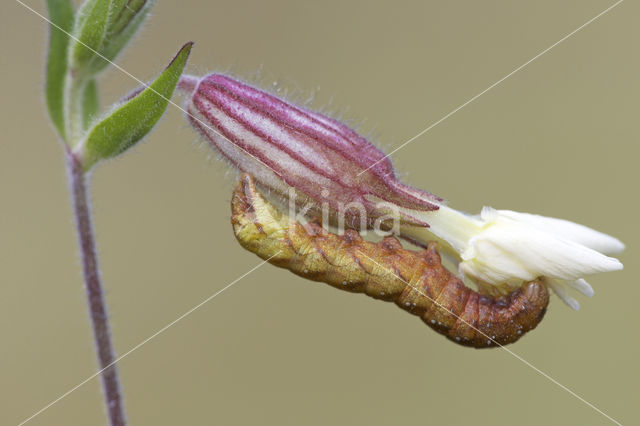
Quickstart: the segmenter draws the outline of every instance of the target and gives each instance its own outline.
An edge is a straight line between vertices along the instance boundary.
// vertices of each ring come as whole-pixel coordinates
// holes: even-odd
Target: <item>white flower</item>
[[[501,217],[509,218],[522,223],[529,224],[535,228],[575,242],[595,250],[604,254],[610,254],[622,252],[625,248],[624,244],[616,238],[579,224],[566,220],[525,213],[521,213],[508,210],[498,210],[497,212]],[[490,211],[496,211],[486,206],[487,215],[491,215]]]
[[[485,290],[492,286],[497,290],[508,291],[528,281],[543,277],[548,286],[567,304],[574,309],[579,309],[579,303],[567,293],[568,286],[589,297],[593,296],[593,289],[584,279],[585,275],[622,269],[623,265],[616,259],[603,254],[619,252],[624,249],[624,244],[615,238],[578,224],[565,220],[485,207],[479,216],[470,216],[443,205],[437,211],[424,213],[424,220],[430,224],[430,229],[407,227],[402,232],[413,238],[425,240],[425,232],[433,234],[444,243],[444,249],[457,255],[459,271],[477,283],[480,288]]]

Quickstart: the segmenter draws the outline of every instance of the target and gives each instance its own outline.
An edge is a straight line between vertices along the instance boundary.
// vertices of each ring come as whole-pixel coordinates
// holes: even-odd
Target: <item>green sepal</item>
[[[74,34],[77,39],[72,45],[71,50],[71,62],[72,72],[85,76],[89,63],[97,56],[96,52],[100,52],[106,35],[108,21],[111,2],[110,0],[88,0],[79,8]]]
[[[124,29],[128,26],[135,16],[141,13],[146,13],[150,7],[152,1],[142,0],[113,0],[112,16],[110,22],[108,30],[108,35],[111,36],[121,34]],[[142,10],[146,5],[146,11]]]
[[[128,43],[135,34],[153,6],[156,1],[150,0],[112,0],[113,5],[105,39],[100,52],[105,58],[96,58],[91,68],[94,73],[99,72],[107,66],[110,60],[112,62]]]
[[[87,129],[96,117],[99,111],[99,100],[98,93],[97,84],[95,79],[91,79],[84,88],[84,92],[82,96],[82,101],[83,129]]]
[[[85,170],[89,169],[97,162],[101,160],[114,157],[124,152],[145,136],[162,116],[174,91],[185,66],[193,43],[185,44],[164,71],[157,79],[138,94],[115,109],[106,117],[92,127],[89,131],[86,138],[79,148]]]
[[[73,30],[74,22],[74,10],[70,0],[47,0],[47,6],[50,20],[49,33],[49,44],[47,57],[45,90],[47,106],[50,118],[62,139],[66,139],[64,109],[65,79],[68,68],[68,57],[69,33]]]

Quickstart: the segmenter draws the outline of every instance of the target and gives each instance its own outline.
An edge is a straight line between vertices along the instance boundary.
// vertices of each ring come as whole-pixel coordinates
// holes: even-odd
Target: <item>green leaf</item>
[[[106,34],[107,24],[111,4],[110,0],[89,0],[84,3],[79,11],[74,34],[78,40],[73,43],[71,53],[72,60],[71,65],[74,72],[83,74],[87,65],[96,55],[96,51],[100,51]]]
[[[138,94],[117,108],[108,116],[94,126],[89,132],[81,148],[85,171],[89,169],[98,161],[117,156],[131,147],[148,133],[162,116],[174,91],[188,58],[192,46],[191,42],[184,45],[168,66],[157,79]]]
[[[97,114],[99,109],[99,102],[97,86],[95,79],[91,79],[84,88],[84,92],[82,98],[83,126],[84,129],[87,129]]]
[[[69,38],[67,34],[73,30],[74,20],[74,11],[70,0],[47,0],[47,6],[49,14],[49,18],[52,23],[49,28],[49,45],[47,58],[45,91],[48,110],[50,118],[52,122],[62,138],[65,139],[64,99],[65,87],[65,78],[68,67],[68,50]]]
[[[114,0],[114,4],[112,12],[112,19],[108,29],[108,33],[110,36],[120,34],[136,15],[141,12],[145,5],[149,6],[153,2],[144,0]]]
[[[107,60],[98,57],[92,67],[95,73],[108,66],[109,61],[113,61],[128,43],[138,30],[143,21],[144,21],[155,2],[152,0],[113,0],[112,12],[103,46],[101,52]]]

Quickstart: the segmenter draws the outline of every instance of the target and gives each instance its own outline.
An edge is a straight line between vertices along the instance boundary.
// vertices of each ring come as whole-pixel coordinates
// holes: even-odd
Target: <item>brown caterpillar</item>
[[[459,344],[479,348],[494,347],[515,342],[524,334],[537,326],[544,316],[550,296],[542,279],[534,280],[505,296],[495,298],[483,295],[465,286],[463,282],[443,266],[435,243],[430,243],[425,251],[415,251],[404,249],[396,238],[388,237],[378,243],[365,241],[356,231],[348,230],[342,235],[328,232],[317,223],[301,224],[292,220],[266,201],[257,190],[250,175],[244,174],[234,192],[232,200],[232,224],[236,238],[243,247],[275,265],[289,270],[307,279],[324,282],[334,287],[351,292],[364,293],[374,298],[392,302],[408,312],[419,317],[434,330]]]

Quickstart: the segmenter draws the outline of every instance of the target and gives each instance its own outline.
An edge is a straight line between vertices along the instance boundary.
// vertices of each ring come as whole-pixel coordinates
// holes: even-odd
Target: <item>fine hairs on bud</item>
[[[211,146],[236,169],[251,176],[259,188],[272,197],[280,198],[288,204],[291,221],[308,226],[308,217],[321,217],[324,229],[334,225],[341,234],[348,228],[363,233],[372,229],[379,235],[393,233],[421,246],[436,240],[445,253],[458,262],[457,268],[487,295],[505,295],[538,277],[569,305],[575,308],[579,305],[564,289],[564,285],[588,294],[585,275],[621,269],[622,265],[615,259],[605,256],[603,252],[625,247],[617,239],[568,221],[485,207],[480,215],[469,215],[451,208],[435,195],[400,182],[388,156],[351,128],[333,118],[293,104],[274,95],[222,74],[210,74],[201,79],[191,92],[187,105],[189,121]]]
[[[188,119],[213,147],[236,168],[254,176],[259,186],[286,197],[289,187],[296,189],[297,195],[314,203],[313,213],[319,214],[325,201],[336,218],[344,211],[345,222],[338,224],[361,230],[369,228],[384,213],[376,203],[383,200],[406,208],[399,210],[402,222],[426,226],[417,216],[405,213],[410,209],[417,211],[436,210],[441,199],[421,190],[408,187],[397,180],[389,159],[372,144],[352,129],[333,119],[288,103],[268,93],[221,74],[213,74],[203,78],[191,95],[187,107],[189,112]],[[326,189],[331,195],[324,200],[322,194]]]
[[[275,77],[265,71],[264,64],[260,64],[256,70],[245,72],[238,70],[236,66],[218,67],[213,70],[195,66],[197,74],[203,74],[227,76],[283,100],[292,105],[308,110],[315,110],[333,121],[345,124],[356,133],[361,134],[367,140],[377,140],[375,128],[365,129],[365,119],[349,117],[349,107],[338,107],[334,105],[334,96],[329,97],[327,104],[323,106],[313,105],[320,90],[319,86],[312,89],[303,89],[295,80],[282,78],[281,76]],[[178,92],[185,96],[190,96],[201,78],[189,75],[184,75],[178,88]],[[206,157],[210,160],[214,158],[221,160],[233,169],[238,170],[236,165],[214,148],[213,152],[217,155]],[[208,127],[212,130],[216,130],[214,126],[202,121],[197,116],[189,119],[190,111],[187,116],[192,128],[194,120],[204,127]],[[194,143],[199,149],[205,145],[211,146],[211,142],[206,138],[195,138]],[[224,175],[231,178],[234,183],[240,175],[235,174]],[[284,196],[277,200],[273,200],[279,205],[283,200],[287,203]],[[376,149],[380,150],[380,144],[376,144]],[[189,102],[185,105],[188,109]]]
[[[286,175],[292,168],[291,163],[284,159],[275,168],[272,161],[279,156],[274,153],[258,152],[243,145],[247,138],[247,134],[238,134],[234,141],[233,131],[241,133],[249,126],[272,120],[271,127],[266,128],[257,137],[268,142],[272,135],[298,132],[311,139],[312,147],[300,153],[302,159],[307,161],[306,167],[331,169],[330,162],[334,157],[346,154],[356,159],[372,150],[375,158],[361,164],[356,164],[357,171],[363,170],[376,161],[385,160],[384,154],[355,132],[332,118],[323,116],[279,100],[263,91],[239,82],[221,74],[213,74],[203,80],[211,79],[209,92],[200,89],[200,81],[185,82],[180,87],[191,95],[187,107],[201,115],[189,117],[191,122],[206,136],[205,140],[211,144],[225,161],[236,169],[245,171],[241,161],[234,161],[234,155],[229,155],[229,147],[236,144],[236,153],[257,166],[252,171],[260,186],[276,199],[275,203],[284,204],[289,208],[289,216],[306,225],[309,217],[321,217],[323,227],[335,226],[341,234],[347,227],[364,233],[372,228],[377,236],[385,236],[399,231],[402,214],[395,204],[382,200],[385,195],[374,189],[372,198],[365,192],[359,196],[345,195],[343,183],[338,182],[338,186],[326,184],[339,179],[340,172],[338,167],[326,174],[325,182],[310,182],[317,187],[305,192],[305,184],[298,185],[286,179]],[[225,98],[227,107],[236,107],[240,104],[255,109],[251,102],[264,101],[269,95],[281,111],[286,108],[298,115],[298,127],[286,120],[292,117],[285,114],[275,118],[283,120],[283,130],[276,130],[274,117],[265,110],[266,115],[247,119],[242,128],[235,126],[231,133],[224,126],[226,120],[211,113],[219,106],[223,115],[234,114],[237,110],[229,109],[219,102],[216,107],[202,109],[202,100],[211,101],[211,96],[232,94],[235,89],[234,98]],[[324,137],[356,140],[356,146],[336,146],[336,153],[314,152],[314,145],[321,148],[323,143],[314,141]],[[383,165],[387,168],[377,172],[379,179],[394,181],[393,170],[388,163]],[[269,181],[260,178],[261,173],[273,172],[277,175]],[[357,194],[360,183],[354,180],[350,183],[352,193]],[[302,149],[303,144],[285,143],[295,151]],[[243,113],[243,117],[236,117],[231,124],[240,122],[249,115]],[[286,185],[273,185],[279,179],[284,179]],[[275,84],[277,95],[283,93],[279,86]],[[390,187],[388,193],[396,192],[398,187]],[[310,181],[306,178],[308,190]],[[303,116],[312,113],[311,117]],[[366,175],[362,180],[366,182]]]

